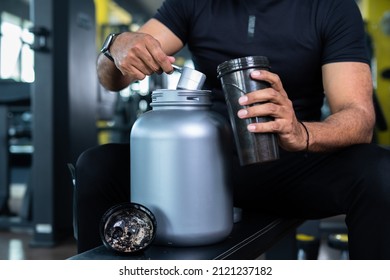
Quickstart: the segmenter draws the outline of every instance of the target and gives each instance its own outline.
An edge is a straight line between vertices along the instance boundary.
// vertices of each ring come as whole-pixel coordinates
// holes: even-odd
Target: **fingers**
[[[260,80],[268,82],[271,86],[273,88],[279,91],[283,89],[283,87],[280,79],[279,76],[274,73],[268,71],[262,70],[258,70],[251,72],[251,78],[255,80]]]
[[[278,75],[267,71],[253,71],[250,76],[254,79],[268,82],[272,87],[249,93],[241,97],[238,101],[244,108],[237,112],[238,117],[243,118],[252,118],[254,121],[246,127],[250,132],[257,133],[275,133],[278,135],[279,145],[286,150],[293,151],[303,150],[305,147],[305,135],[296,117],[292,103],[283,87],[282,83]],[[273,117],[272,121],[262,121],[260,117]]]
[[[261,103],[246,107],[245,108],[238,111],[237,114],[240,118],[247,118],[260,117],[267,116],[275,118],[280,118],[284,116],[289,111],[287,106],[279,105],[272,102],[267,102],[265,103]]]
[[[291,124],[293,123],[294,115],[288,107],[280,106],[270,103],[266,103],[250,107],[241,110],[236,114],[241,118],[251,118],[255,121],[248,125],[247,129],[252,132],[259,133],[277,133],[281,134],[291,132]],[[257,118],[261,118],[262,117],[270,117],[274,120],[263,122],[256,122]]]
[[[151,40],[151,42],[146,42],[146,49],[149,53],[150,55],[145,57],[144,60],[145,64],[154,72],[162,72],[169,73],[173,71],[172,64],[170,60],[166,54],[164,52],[161,47],[160,43],[152,37],[151,36],[147,38]]]
[[[263,116],[273,117],[277,121],[282,119],[286,119],[291,118],[293,111],[293,106],[291,100],[287,96],[284,90],[280,91],[276,91],[273,87],[249,93],[241,97],[238,101],[244,108],[237,112],[238,117],[242,118],[265,117]]]
[[[144,79],[146,75],[151,75],[155,73],[161,74],[163,72],[170,73],[173,69],[171,64],[174,58],[167,56],[162,49],[159,42],[150,35],[142,33],[121,33],[111,48],[111,52],[114,58],[117,68],[121,71],[123,75],[129,75],[140,80]]]
[[[241,97],[238,101],[240,105],[250,105],[258,103],[271,102],[271,103],[280,104],[284,102],[286,98],[286,95],[282,94],[281,92],[277,91],[272,88],[269,88],[265,89],[249,93]]]
[[[275,120],[268,122],[254,122],[248,126],[248,130],[252,132],[267,132],[284,133],[287,131],[291,130],[291,124],[295,118],[295,114],[293,110],[293,106],[285,91],[278,75],[267,71],[255,71],[251,73],[251,77],[254,79],[268,82],[272,87],[248,93],[241,97],[238,101],[240,105],[245,107],[237,112],[238,117],[243,118],[271,117]]]

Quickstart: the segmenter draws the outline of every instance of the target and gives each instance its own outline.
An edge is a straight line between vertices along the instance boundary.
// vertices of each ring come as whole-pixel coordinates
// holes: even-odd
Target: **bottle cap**
[[[109,249],[121,253],[132,253],[139,252],[145,249],[153,242],[156,231],[156,219],[150,210],[140,204],[130,203],[123,203],[112,207],[102,217],[100,225],[100,235],[104,245]]]
[[[244,57],[232,59],[224,62],[220,64],[217,68],[218,78],[229,73],[239,70],[243,70],[251,68],[260,68],[269,69],[270,67],[268,58],[264,56],[247,56],[249,57]]]

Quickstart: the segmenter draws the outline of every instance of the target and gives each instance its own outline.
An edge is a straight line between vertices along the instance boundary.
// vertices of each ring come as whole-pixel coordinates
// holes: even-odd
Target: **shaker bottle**
[[[271,121],[272,117],[257,117],[245,119],[241,119],[236,115],[239,110],[249,106],[242,106],[238,103],[238,99],[247,93],[262,89],[269,87],[268,82],[258,81],[253,79],[249,76],[252,71],[262,69],[269,70],[269,62],[267,57],[261,56],[249,56],[233,59],[224,62],[217,66],[218,78],[220,79],[227,104],[230,119],[233,131],[240,163],[243,166],[256,163],[261,163],[279,159],[279,151],[276,134],[272,133],[252,133],[247,130],[247,126],[251,123],[257,123]]]

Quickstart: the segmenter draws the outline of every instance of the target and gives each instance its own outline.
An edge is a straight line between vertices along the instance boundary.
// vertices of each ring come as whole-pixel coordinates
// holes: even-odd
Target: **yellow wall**
[[[96,21],[96,50],[98,54],[99,52],[104,40],[108,35],[110,33],[114,32],[118,32],[117,27],[119,25],[130,25],[132,21],[132,16],[127,12],[119,6],[112,0],[94,0],[95,5]],[[98,143],[103,144],[111,142],[112,128],[114,124],[112,121],[98,120],[97,125],[98,130],[99,128],[98,137]],[[104,92],[101,94],[112,94]]]
[[[95,5],[96,17],[97,39],[97,46],[100,47],[103,42],[103,40],[108,34],[112,32],[116,32],[115,30],[103,29],[103,27],[109,25],[113,26],[120,25],[130,25],[132,21],[132,17],[129,13],[119,6],[112,0],[94,0]]]
[[[376,84],[376,88],[379,101],[386,118],[388,126],[390,127],[390,79],[383,79],[381,75],[382,71],[390,68],[390,35],[386,35],[381,28],[381,21],[385,12],[390,12],[390,0],[360,0],[360,6],[363,16],[367,23],[367,28],[369,33],[372,37],[374,46],[374,50],[376,58],[376,65],[373,69],[374,75],[374,81]],[[390,145],[390,128],[387,131],[379,132],[378,138],[380,144]]]

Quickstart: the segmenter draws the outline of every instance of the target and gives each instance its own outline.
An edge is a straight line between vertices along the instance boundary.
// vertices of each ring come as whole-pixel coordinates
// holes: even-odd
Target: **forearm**
[[[365,108],[347,108],[331,115],[322,122],[304,122],[304,123],[308,130],[309,134],[309,145],[308,150],[312,152],[322,152],[335,150],[341,148],[355,144],[366,143],[371,142],[373,133],[374,121],[374,117],[373,110]]]

